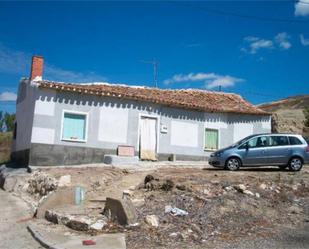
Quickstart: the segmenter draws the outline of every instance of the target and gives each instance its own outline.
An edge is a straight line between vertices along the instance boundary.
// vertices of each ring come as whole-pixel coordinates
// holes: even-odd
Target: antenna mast
[[[153,79],[154,83],[153,81],[155,87],[157,88],[158,86],[158,61],[157,63],[156,59],[154,59],[150,61],[141,61],[144,63],[151,64],[153,67]]]

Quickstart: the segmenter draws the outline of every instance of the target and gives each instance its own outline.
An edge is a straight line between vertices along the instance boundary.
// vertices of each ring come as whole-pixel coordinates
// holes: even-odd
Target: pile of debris
[[[55,178],[44,172],[40,171],[35,171],[31,176],[29,180],[28,181],[28,186],[27,191],[28,193],[37,197],[41,197],[46,195],[51,192],[56,190],[58,186],[58,182]]]

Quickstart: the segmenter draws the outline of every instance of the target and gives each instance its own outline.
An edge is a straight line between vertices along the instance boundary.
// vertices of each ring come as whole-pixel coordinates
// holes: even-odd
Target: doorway
[[[157,159],[156,155],[157,147],[157,118],[147,117],[142,116],[140,117],[139,136],[139,143],[140,159],[143,160],[147,160],[156,161]]]

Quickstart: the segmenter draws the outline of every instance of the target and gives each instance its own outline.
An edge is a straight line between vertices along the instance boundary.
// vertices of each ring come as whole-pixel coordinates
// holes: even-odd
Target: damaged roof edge
[[[201,111],[216,113],[231,113],[257,115],[271,115],[271,113],[262,110],[243,99],[240,95],[232,93],[227,93],[206,91],[195,89],[170,90],[144,87],[130,87],[129,85],[105,84],[106,83],[98,84],[79,84],[59,82],[49,81],[44,80],[35,82],[39,88],[53,89],[59,92],[63,91],[80,94],[86,94],[100,96],[104,96],[137,101],[141,101],[150,103],[159,104],[166,106]],[[212,106],[220,106],[216,108]]]

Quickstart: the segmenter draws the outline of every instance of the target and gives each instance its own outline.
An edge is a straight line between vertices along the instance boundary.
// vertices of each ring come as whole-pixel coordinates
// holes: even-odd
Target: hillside
[[[10,156],[12,140],[12,132],[0,132],[0,165],[10,160]]]
[[[309,107],[309,95],[301,95],[299,96],[295,96],[280,100],[272,102],[259,105],[257,106],[261,109],[273,113],[272,126],[273,132],[286,132],[297,133],[302,134],[309,137],[309,133],[308,129],[304,128],[304,121],[305,119],[303,111],[305,107]]]

